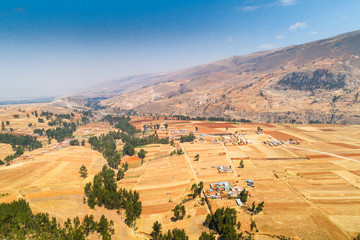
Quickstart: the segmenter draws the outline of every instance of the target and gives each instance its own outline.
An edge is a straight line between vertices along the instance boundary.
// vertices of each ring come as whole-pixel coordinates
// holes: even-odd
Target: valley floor
[[[123,214],[97,207],[93,210],[83,203],[84,185],[92,180],[93,176],[100,171],[106,161],[101,154],[93,150],[88,146],[70,146],[54,151],[50,151],[50,146],[32,151],[26,161],[18,162],[6,167],[0,167],[0,192],[9,194],[0,198],[0,202],[7,202],[20,198],[26,198],[34,212],[47,212],[62,222],[76,216],[82,217],[86,214],[94,214],[97,219],[103,214],[115,221],[115,232],[114,239],[146,239],[145,235],[150,234],[153,222],[158,221],[163,225],[163,232],[175,228],[184,228],[191,239],[198,239],[202,231],[207,231],[203,224],[208,213],[222,207],[231,207],[236,209],[238,218],[241,223],[241,230],[250,232],[251,219],[255,221],[259,232],[255,233],[255,239],[269,239],[281,235],[298,239],[351,239],[360,232],[360,126],[346,125],[315,125],[219,123],[194,121],[184,121],[168,120],[168,129],[157,130],[160,137],[166,136],[175,139],[175,146],[156,144],[137,147],[136,152],[143,148],[148,152],[143,165],[138,158],[125,157],[122,161],[128,161],[130,167],[122,180],[118,182],[118,186],[138,191],[142,202],[143,210],[141,217],[136,224],[136,236],[124,223]],[[251,190],[251,195],[243,206],[238,206],[234,199],[209,199],[209,204],[203,204],[199,197],[194,200],[189,197],[191,184],[204,181],[204,189],[209,191],[210,183],[227,181],[231,185]],[[181,202],[185,202],[186,216],[183,220],[174,222],[172,209]],[[180,135],[194,131],[197,126],[196,139],[193,143],[181,143],[177,140]],[[248,204],[265,202],[264,211],[256,215],[251,215],[248,209]],[[92,123],[77,131],[77,135],[88,134],[93,129],[99,129],[102,124]],[[143,118],[134,118],[134,125],[141,129],[143,123],[160,123],[164,120],[147,120]],[[81,179],[78,172],[82,163],[86,166],[89,174],[86,179]],[[170,156],[169,154],[175,147],[184,149],[185,155]],[[228,173],[220,173],[216,167],[220,165],[229,165],[232,171]],[[270,141],[282,140],[284,144],[270,146]],[[244,182],[248,179],[255,181],[255,187],[250,187]],[[1,145],[0,151],[10,152],[9,146]],[[245,140],[248,144],[238,144],[239,139]],[[258,126],[263,129],[263,133],[256,132]],[[238,167],[242,159],[244,163],[244,168]],[[199,153],[199,161],[194,160]]]

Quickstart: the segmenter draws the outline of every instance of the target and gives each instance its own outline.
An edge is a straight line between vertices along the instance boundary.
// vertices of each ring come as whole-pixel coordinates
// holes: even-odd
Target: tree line
[[[118,134],[114,132],[107,133],[109,134],[99,136],[99,137],[94,136],[89,138],[89,143],[94,150],[98,151],[103,154],[104,158],[107,160],[108,164],[111,168],[117,169],[119,164],[120,164],[121,158],[121,154],[117,151],[116,150],[116,143],[115,139],[118,139]]]
[[[131,226],[140,215],[142,211],[142,204],[139,198],[139,193],[135,191],[128,191],[124,188],[117,189],[114,170],[104,165],[101,172],[95,175],[92,183],[90,182],[86,184],[84,190],[87,201],[88,206],[93,209],[97,206],[103,206],[108,209],[125,209],[125,213],[126,217],[125,221],[128,226]]]
[[[37,141],[36,137],[25,135],[16,136],[9,134],[5,133],[7,134],[0,134],[0,143],[4,143],[9,144],[13,146],[21,146],[30,151],[34,150],[35,149],[43,147],[40,141]]]
[[[191,141],[195,140],[196,137],[195,136],[193,133],[190,133],[190,134],[186,136],[182,136],[180,137],[180,141],[181,143],[186,142],[193,142]]]
[[[45,213],[41,213],[33,214],[29,205],[24,199],[20,199],[11,203],[4,203],[0,204],[0,239],[49,239],[62,240],[69,239],[86,240],[90,233],[96,233],[101,236],[103,240],[109,240],[114,232],[113,227],[113,221],[109,222],[103,214],[99,222],[95,221],[93,215],[86,215],[81,222],[78,216],[72,220],[68,218],[64,224],[60,225],[54,217],[50,219],[49,214]]]
[[[23,135],[17,136],[16,136],[9,134],[0,134],[0,143],[4,143],[9,144],[12,146],[13,151],[15,151],[15,153],[7,156],[5,157],[4,161],[0,160],[0,165],[7,164],[12,160],[20,156],[24,153],[25,150],[31,151],[42,147],[42,143],[39,141],[37,141],[36,137],[28,136],[29,135],[21,136]]]
[[[136,127],[131,124],[130,123],[131,119],[128,115],[127,117],[123,116],[114,116],[108,115],[103,118],[103,121],[106,121],[110,123],[110,125],[114,125],[117,128],[131,136],[133,136],[136,132]]]
[[[69,123],[65,122],[62,122],[62,126],[58,127],[54,129],[47,129],[46,132],[45,132],[49,140],[54,139],[58,142],[62,142],[63,141],[67,138],[72,138],[73,134],[76,130],[76,124],[73,122]]]
[[[157,134],[151,135],[145,138],[140,138],[130,135],[126,132],[122,132],[118,131],[119,132],[109,132],[108,134],[99,136],[99,137],[94,136],[89,138],[89,143],[93,149],[102,153],[104,157],[107,161],[109,166],[115,169],[117,169],[122,157],[120,153],[116,149],[116,139],[121,139],[124,144],[123,151],[123,155],[127,155],[131,156],[135,154],[135,147],[150,144],[169,144],[169,137],[163,138],[159,138]]]

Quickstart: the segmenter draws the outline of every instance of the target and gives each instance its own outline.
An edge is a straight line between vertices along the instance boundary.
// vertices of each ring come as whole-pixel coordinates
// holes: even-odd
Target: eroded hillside
[[[357,31],[305,44],[268,51],[264,51],[244,56],[236,56],[219,61],[165,74],[147,74],[131,77],[117,81],[107,82],[87,92],[79,99],[91,96],[107,98],[96,103],[100,106],[118,110],[133,110],[139,113],[172,114],[179,114],[197,116],[221,116],[229,118],[246,118],[254,121],[287,122],[320,122],[343,123],[360,123],[360,101],[359,97],[360,71],[360,32]],[[69,106],[70,99],[66,98],[65,102]]]

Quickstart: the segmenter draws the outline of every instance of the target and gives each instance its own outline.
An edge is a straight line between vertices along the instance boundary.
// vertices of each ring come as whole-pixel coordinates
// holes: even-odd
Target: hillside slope
[[[359,95],[360,75],[360,30],[313,42],[274,50],[258,52],[244,56],[236,56],[215,62],[165,74],[145,74],[103,84],[96,87],[96,91],[89,91],[86,95],[101,96],[106,96],[107,99],[100,101],[100,105],[119,110],[134,110],[140,113],[171,114],[179,114],[195,116],[222,116],[232,118],[246,118],[254,121],[287,122],[306,122],[313,121],[337,123],[360,123],[360,99]]]

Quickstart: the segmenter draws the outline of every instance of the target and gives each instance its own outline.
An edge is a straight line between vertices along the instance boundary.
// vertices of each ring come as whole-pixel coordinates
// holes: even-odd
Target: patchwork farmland
[[[7,202],[20,198],[27,200],[34,212],[46,212],[64,222],[68,218],[93,213],[97,219],[103,214],[115,222],[115,232],[112,239],[146,239],[152,231],[152,226],[155,221],[161,223],[164,232],[176,228],[184,229],[191,239],[198,239],[202,232],[209,230],[203,224],[208,213],[213,212],[218,208],[229,207],[236,209],[237,218],[241,223],[240,231],[252,233],[255,239],[276,239],[280,236],[291,237],[295,239],[351,239],[360,233],[360,189],[360,126],[350,125],[329,125],[265,124],[198,121],[143,117],[131,117],[131,122],[140,132],[145,126],[160,126],[142,132],[141,136],[156,134],[161,138],[169,137],[173,144],[149,144],[135,147],[136,154],[142,149],[146,150],[146,156],[143,160],[136,155],[122,157],[121,164],[128,162],[129,168],[122,179],[117,182],[117,187],[139,192],[142,205],[142,214],[136,222],[135,232],[124,224],[124,211],[116,212],[98,206],[93,211],[83,201],[85,184],[91,181],[106,162],[102,154],[92,149],[87,139],[117,130],[106,122],[96,121],[78,126],[73,136],[86,142],[85,146],[71,146],[65,143],[47,143],[45,138],[43,147],[30,152],[25,152],[26,158],[22,156],[7,166],[0,166],[0,202]],[[24,113],[9,124],[14,126],[13,134],[33,133],[28,125],[32,120]],[[180,203],[185,206],[186,214],[183,220],[173,221],[173,208]],[[200,197],[192,198],[192,185],[203,182],[204,190]],[[14,152],[9,144],[0,144],[0,160]],[[11,120],[18,110],[14,108],[9,112],[3,109],[0,116],[1,121]],[[252,214],[249,209],[252,203],[264,202],[264,210],[257,214]],[[239,189],[248,191],[249,196],[246,202],[242,203],[237,202]],[[81,165],[85,165],[88,170],[88,175],[84,180],[78,173]],[[227,182],[230,190],[212,187],[209,184]],[[182,136],[188,136],[191,132],[196,138],[188,142],[181,142]],[[116,141],[116,150],[122,151],[124,144],[120,139]],[[251,225],[254,220],[258,231],[252,230]],[[184,154],[171,154],[175,150],[181,150]],[[45,124],[43,128],[51,128]]]

